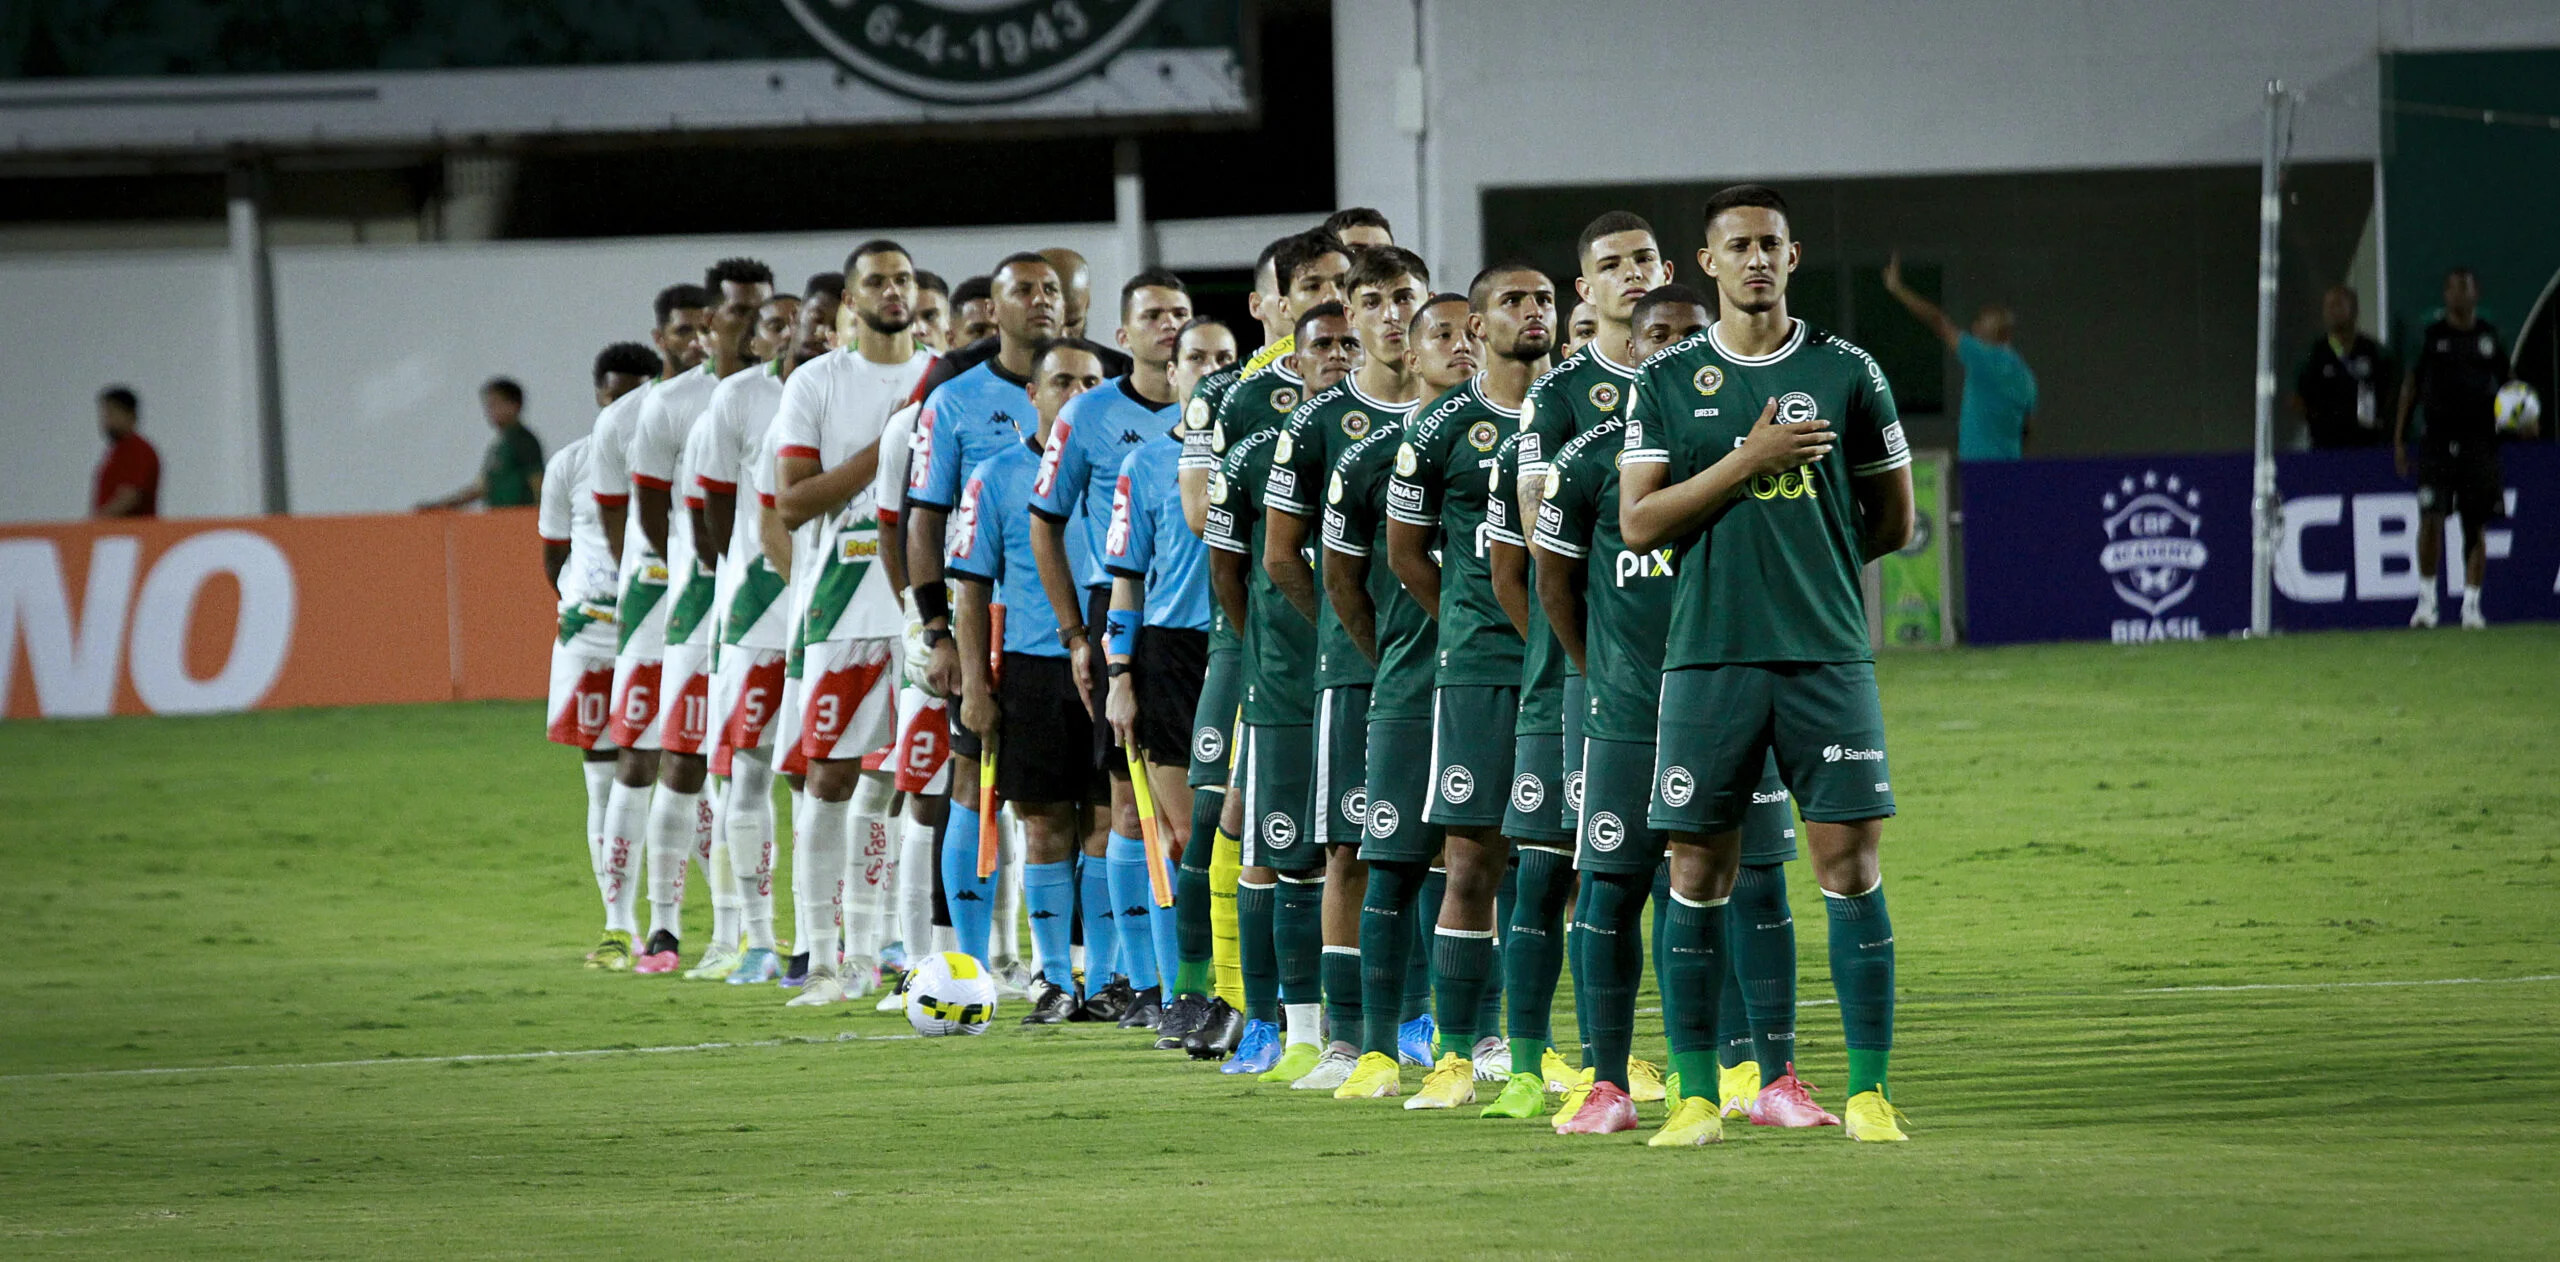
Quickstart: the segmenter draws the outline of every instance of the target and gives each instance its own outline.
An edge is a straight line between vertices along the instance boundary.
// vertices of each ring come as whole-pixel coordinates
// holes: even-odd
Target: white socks
[[[607,907],[607,930],[637,934],[636,909],[642,852],[644,848],[653,785],[634,787],[616,781],[609,790],[602,831],[604,845],[597,876]]]
[[[739,943],[743,926],[744,901],[736,880],[734,859],[729,845],[725,804],[727,786],[725,780],[704,794],[708,831],[708,858],[704,868],[709,881],[714,912],[712,942],[715,947],[736,947]]]
[[[887,903],[890,854],[887,811],[895,795],[893,780],[886,773],[862,773],[846,819],[846,890],[844,918],[844,950],[850,967],[876,967]]]
[[[1302,1044],[1321,1046],[1324,1041],[1322,1034],[1322,1005],[1318,1003],[1286,1004],[1283,1009],[1286,1028],[1286,1043],[1291,1045]]]
[[[935,948],[931,919],[935,828],[909,817],[901,819],[894,883],[894,896],[898,929],[911,963]]]
[[[678,793],[661,783],[647,817],[648,884],[651,907],[650,935],[661,932],[681,936],[680,914],[688,855],[696,849],[700,815],[701,793]],[[702,848],[707,849],[708,835],[701,837]]]
[[[776,949],[772,891],[775,821],[772,798],[772,768],[767,752],[738,750],[732,752],[732,776],[724,794],[725,808],[722,828],[743,914],[745,945],[752,949]]]
[[[795,814],[795,842],[792,864],[795,904],[795,951],[808,953],[811,970],[835,970],[842,929],[841,915],[850,825],[850,802],[825,802],[804,793],[805,814]]]
[[[611,908],[611,880],[606,861],[606,817],[614,779],[615,761],[608,759],[599,761],[584,761],[582,765],[587,792],[586,832],[592,873],[609,920]]]

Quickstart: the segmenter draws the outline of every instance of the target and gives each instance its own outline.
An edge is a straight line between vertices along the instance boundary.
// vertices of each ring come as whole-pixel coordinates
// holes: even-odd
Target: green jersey
[[[1911,458],[1883,371],[1864,350],[1798,320],[1787,341],[1769,355],[1746,358],[1724,352],[1714,326],[1656,354],[1641,365],[1624,432],[1624,462],[1664,464],[1666,486],[1701,473],[1744,440],[1766,400],[1775,399],[1780,423],[1828,419],[1838,440],[1826,456],[1801,469],[1753,479],[1736,499],[1703,525],[1674,542],[1679,597],[1666,641],[1666,669],[1739,663],[1871,661],[1862,587],[1864,521],[1851,480],[1907,467]]]
[[[1524,396],[1519,429],[1499,454],[1515,474],[1514,486],[1546,476],[1557,453],[1571,439],[1618,415],[1634,381],[1635,369],[1616,363],[1588,345],[1536,379]],[[1562,681],[1578,672],[1548,626],[1543,608],[1534,598],[1530,602],[1530,627],[1525,646],[1517,735],[1532,735],[1561,732]]]
[[[1216,421],[1222,406],[1241,380],[1289,353],[1294,339],[1285,338],[1259,350],[1253,358],[1206,375],[1198,382],[1184,408],[1180,433],[1183,449],[1176,469],[1181,472],[1215,472],[1227,447]],[[1210,652],[1235,648],[1240,641],[1224,612],[1213,599]]]
[[[1382,403],[1362,393],[1350,378],[1309,396],[1290,416],[1273,453],[1263,500],[1265,508],[1313,519],[1340,455],[1379,425],[1409,419],[1421,402]],[[1351,641],[1329,603],[1319,596],[1317,688],[1371,685],[1374,667]],[[1319,547],[1313,561],[1318,593],[1322,592],[1323,556]]]
[[[1373,720],[1429,720],[1432,710],[1437,640],[1437,625],[1408,594],[1386,559],[1387,496],[1395,458],[1404,438],[1405,421],[1375,422],[1366,436],[1345,449],[1328,478],[1323,523],[1324,548],[1369,560],[1364,585],[1375,607],[1375,633],[1381,657],[1374,670],[1369,716]]]
[[[1623,445],[1623,421],[1613,417],[1567,441],[1550,462],[1532,539],[1538,548],[1584,561],[1580,594],[1585,613],[1586,699],[1582,733],[1602,740],[1650,743],[1656,736],[1663,651],[1676,596],[1670,547],[1643,554],[1628,550],[1619,531],[1618,461]]]
[[[1523,640],[1493,595],[1489,570],[1490,545],[1499,526],[1487,520],[1487,504],[1508,492],[1495,451],[1505,433],[1516,428],[1517,413],[1486,400],[1476,380],[1453,388],[1420,412],[1399,449],[1386,507],[1390,519],[1410,525],[1438,528],[1442,555],[1436,684],[1517,687],[1521,674]]]
[[[1316,629],[1275,585],[1259,561],[1264,547],[1264,508],[1260,497],[1281,432],[1276,428],[1264,428],[1230,446],[1219,471],[1212,475],[1204,540],[1210,548],[1244,555],[1248,559],[1247,621],[1242,630],[1245,694],[1242,709],[1245,722],[1266,727],[1314,723]]]
[[[1563,681],[1571,669],[1570,659],[1554,636],[1535,593],[1535,573],[1533,565],[1523,573],[1528,586],[1527,619],[1514,732],[1517,736],[1562,734]],[[1487,504],[1488,533],[1495,541],[1523,549],[1528,531],[1516,502],[1517,480],[1509,481]],[[1516,468],[1524,433],[1516,430],[1506,435],[1494,454],[1501,468]]]

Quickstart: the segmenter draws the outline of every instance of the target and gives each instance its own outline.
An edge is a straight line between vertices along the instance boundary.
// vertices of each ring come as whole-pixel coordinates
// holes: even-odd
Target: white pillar
[[[232,169],[228,192],[228,244],[235,281],[235,319],[243,358],[242,407],[253,420],[258,437],[262,512],[274,514],[288,513],[290,505],[284,431],[280,401],[272,277],[263,224],[264,171],[253,163]]]

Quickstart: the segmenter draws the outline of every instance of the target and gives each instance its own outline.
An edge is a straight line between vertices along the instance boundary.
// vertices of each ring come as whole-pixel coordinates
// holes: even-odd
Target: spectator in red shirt
[[[97,469],[91,515],[96,518],[156,517],[161,465],[155,448],[137,433],[139,418],[138,396],[127,386],[115,385],[102,390],[98,398],[100,424],[108,444],[108,453]]]

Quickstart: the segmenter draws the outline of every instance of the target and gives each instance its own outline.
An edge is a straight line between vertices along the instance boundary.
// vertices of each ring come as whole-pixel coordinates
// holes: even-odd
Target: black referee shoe
[[[1118,1023],[1134,1005],[1136,998],[1134,990],[1125,977],[1116,977],[1091,994],[1070,1019],[1075,1021],[1097,1023]]]
[[[1053,983],[1047,983],[1037,995],[1031,1012],[1022,1019],[1021,1024],[1025,1026],[1062,1024],[1069,1020],[1077,1005],[1073,993]]]
[[[1246,1027],[1246,1019],[1222,998],[1215,998],[1211,1002],[1200,1026],[1185,1039],[1184,1048],[1193,1059],[1223,1060],[1232,1054]]]
[[[1159,1026],[1163,1013],[1160,987],[1150,987],[1144,990],[1136,992],[1126,1012],[1118,1021],[1119,1028],[1153,1030]]]
[[[1181,995],[1164,1009],[1155,1027],[1160,1036],[1154,1046],[1159,1050],[1178,1050],[1184,1048],[1186,1037],[1200,1026],[1210,1007],[1209,1002],[1199,996]]]

